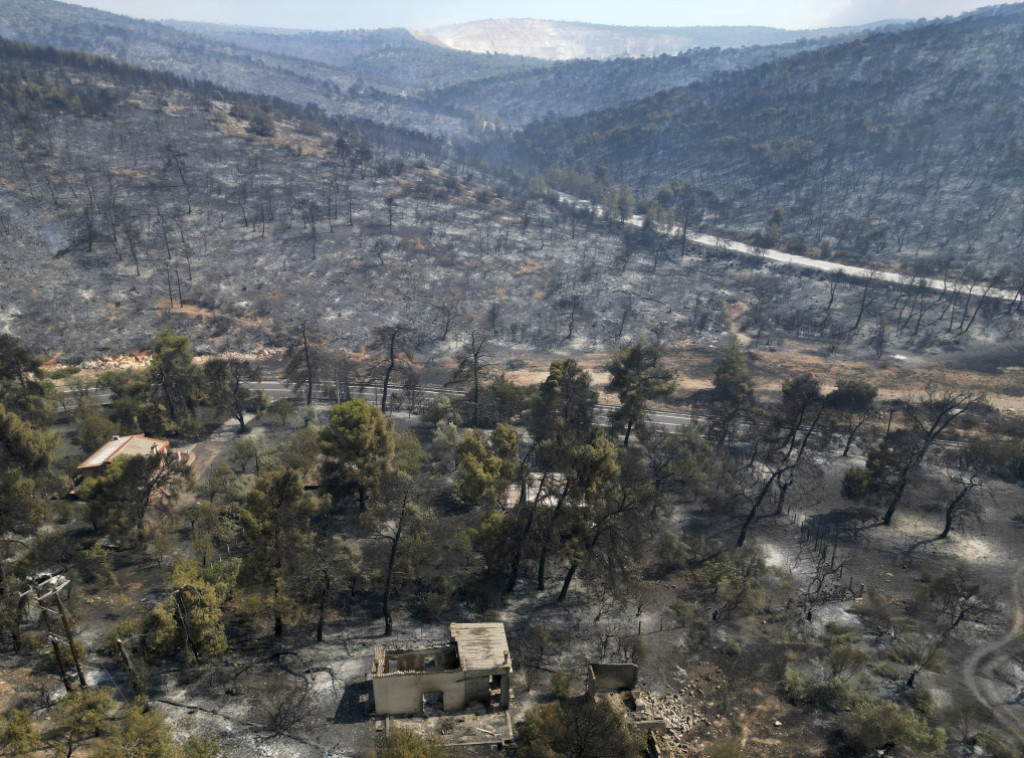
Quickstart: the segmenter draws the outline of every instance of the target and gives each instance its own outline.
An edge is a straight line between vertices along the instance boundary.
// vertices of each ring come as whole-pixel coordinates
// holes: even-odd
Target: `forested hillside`
[[[208,79],[229,87],[248,90],[259,82],[266,94],[291,93],[295,99],[302,98],[314,101],[335,96],[358,80],[355,73],[271,54],[264,54],[223,43],[216,43],[197,35],[183,32],[155,23],[50,0],[0,0],[0,37],[12,40],[111,57],[127,63],[168,71],[198,79]],[[384,82],[372,82],[384,88]]]
[[[583,340],[603,343],[630,329],[653,327],[665,305],[632,297],[634,282],[621,271],[622,229],[487,179],[441,145],[415,134],[332,119],[315,110],[224,94],[215,88],[88,57],[3,43],[0,74],[4,139],[0,145],[0,236],[3,240],[4,298],[1,324],[48,352],[78,358],[141,347],[162,324],[187,329],[210,350],[214,339],[246,349],[283,339],[306,320],[353,348],[370,341],[378,326],[399,324],[423,344],[445,340],[469,322],[487,322],[491,334],[528,347]],[[714,324],[717,309],[696,291],[676,290],[672,295],[681,328],[703,330]],[[592,294],[618,292],[597,301]],[[660,287],[672,279],[663,270]]]
[[[473,114],[477,131],[495,128],[515,127],[555,116],[577,115],[636,102],[653,94],[704,79],[715,72],[747,68],[799,52],[836,43],[836,36],[866,35],[873,26],[826,30],[809,39],[802,33],[768,29],[748,30],[744,28],[696,29],[691,48],[700,42],[704,47],[673,55],[622,57],[611,60],[574,59],[551,65],[541,59],[497,54],[485,55],[448,49],[420,40],[405,29],[356,30],[332,32],[270,30],[170,21],[168,26],[242,47],[317,62],[364,75],[351,94],[376,86],[390,92],[403,87],[414,98],[402,102],[402,108],[425,107],[438,114]],[[765,44],[750,45],[752,39],[762,40]],[[738,46],[724,46],[729,39]]]
[[[675,55],[615,59],[606,61],[583,59],[559,62],[547,67],[493,76],[440,89],[423,95],[424,99],[441,107],[471,111],[497,126],[516,127],[557,117],[570,116],[624,106],[665,90],[677,88],[709,77],[716,72],[743,69],[834,43],[834,39],[819,37],[815,39],[772,46],[697,49]]]
[[[428,353],[468,325],[481,325],[511,350],[602,349],[629,335],[702,338],[724,327],[731,297],[746,304],[742,323],[768,344],[786,335],[824,339],[832,351],[861,343],[926,345],[1017,328],[996,300],[952,298],[924,290],[887,300],[882,284],[871,288],[835,277],[801,281],[801,307],[793,309],[789,273],[765,271],[737,278],[738,264],[728,258],[703,259],[700,247],[559,201],[535,182],[487,174],[445,143],[410,132],[332,118],[317,110],[247,97],[101,59],[4,43],[0,76],[4,138],[0,145],[0,236],[3,242],[4,295],[0,323],[39,349],[77,359],[138,348],[162,325],[188,331],[205,351],[231,344],[243,350],[291,339],[302,322],[349,350],[369,343],[381,325],[399,325]],[[875,334],[883,318],[895,325]]]
[[[715,71],[743,68],[830,43],[828,36],[776,46],[697,50],[684,55],[599,61],[579,60],[552,67],[540,59],[450,50],[421,40],[402,29],[359,30],[334,32],[289,32],[178,22],[154,23],[48,0],[0,0],[0,38],[85,52],[213,83],[227,88],[284,98],[300,104],[313,103],[328,113],[363,117],[459,140],[475,140],[476,136],[505,126],[516,127],[539,119],[578,114],[629,104],[664,90],[706,78]],[[784,33],[779,40],[798,39],[797,33]],[[835,30],[850,34],[867,32],[859,29]]]
[[[50,0],[0,0],[0,38],[108,57],[137,66],[168,72],[193,80],[208,81],[225,88],[282,98],[303,106],[309,102],[331,114],[342,114],[370,118],[382,123],[404,125],[435,133],[459,132],[465,129],[462,119],[432,112],[420,103],[397,95],[406,85],[361,70],[347,69],[311,60],[255,50],[177,30],[164,25]]]
[[[766,233],[771,243],[788,242],[797,247],[827,243],[875,261],[894,262],[926,253],[931,268],[981,266],[993,274],[1008,264],[1019,268],[1024,224],[1017,192],[1024,153],[1024,111],[1017,84],[1024,75],[1024,7],[1014,4],[900,31],[872,34],[866,38],[770,62],[751,70],[722,74],[621,109],[531,125],[508,147],[507,160],[523,167],[565,166],[607,172],[614,181],[627,182],[641,197],[653,199],[663,181],[689,181],[708,194],[705,212],[719,225]]]
[[[384,82],[382,87],[390,91],[396,88],[420,89],[442,87],[489,76],[506,75],[543,66],[543,61],[522,56],[486,55],[449,49],[420,40],[404,29],[349,30],[324,32],[260,29],[174,21],[166,21],[165,25],[246,48],[315,61],[364,75],[368,83]]]
[[[774,60],[755,69],[722,74],[620,110],[529,126],[513,140],[482,131],[483,147],[447,142],[369,120],[343,121],[316,107],[236,95],[217,87],[83,57],[8,44],[4,49],[7,137],[3,145],[5,263],[16,286],[2,316],[22,337],[80,355],[136,346],[157,321],[182,319],[190,304],[197,330],[250,344],[310,317],[304,307],[316,302],[316,316],[357,345],[369,340],[373,319],[416,322],[446,294],[458,301],[469,322],[485,317],[493,335],[530,350],[566,344],[607,345],[632,330],[695,335],[724,322],[727,297],[743,295],[742,323],[758,329],[758,341],[787,335],[823,338],[831,351],[861,341],[924,346],[981,333],[1010,334],[1014,321],[1001,322],[996,301],[977,296],[995,284],[1020,289],[1021,212],[1014,196],[1021,102],[1006,95],[1021,64],[1005,52],[1021,46],[1020,7],[1011,7]],[[848,257],[958,273],[951,300],[925,290],[888,302],[840,280],[810,285],[799,309],[788,307],[786,276],[711,285],[725,261],[703,267],[686,240],[659,232],[667,221],[745,231],[759,242],[823,256],[838,248]],[[741,54],[710,51],[634,62],[555,64],[540,75],[564,71],[563,83],[585,78],[621,91],[632,70],[637,82],[744,61]],[[380,96],[385,121],[390,103],[435,125],[444,105]],[[545,184],[607,205],[606,216],[556,200]],[[48,303],[72,281],[88,283],[63,295],[74,307],[55,315]],[[523,172],[496,171],[477,159],[481,148]],[[634,212],[634,195],[651,223],[639,230],[621,222]],[[55,318],[84,339],[67,341],[50,327]],[[108,321],[111,311],[147,315]]]

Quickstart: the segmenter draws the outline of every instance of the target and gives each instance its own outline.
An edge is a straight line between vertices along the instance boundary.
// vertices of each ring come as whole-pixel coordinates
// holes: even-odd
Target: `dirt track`
[[[1024,711],[1019,700],[1013,702],[1001,701],[985,690],[986,672],[998,671],[1012,652],[1008,649],[1024,635],[1024,602],[1021,591],[1021,581],[1024,567],[1015,574],[1011,584],[1011,593],[1014,605],[1014,619],[1011,628],[1000,638],[974,651],[965,662],[963,669],[964,680],[975,698],[983,708],[990,710],[996,719],[1024,745]]]

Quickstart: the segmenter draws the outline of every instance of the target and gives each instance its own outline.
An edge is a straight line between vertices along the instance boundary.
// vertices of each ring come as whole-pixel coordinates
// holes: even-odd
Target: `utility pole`
[[[74,689],[74,685],[68,673],[64,658],[61,651],[61,639],[55,631],[51,619],[51,615],[60,617],[64,633],[64,641],[70,650],[81,689],[86,689],[87,685],[72,630],[70,618],[58,593],[70,586],[70,580],[60,574],[40,575],[32,580],[33,588],[20,594],[22,598],[34,591],[36,601],[39,606],[65,687],[69,693]],[[48,607],[47,603],[51,598],[55,600],[57,610]]]
[[[59,589],[54,591],[54,598],[56,602],[71,653],[74,661],[80,684],[83,689],[87,689],[87,683],[82,668],[74,638],[72,631],[69,617],[65,607],[59,595]],[[66,579],[65,587],[69,585],[70,581]]]
[[[48,637],[52,645],[53,651],[61,673],[62,682],[69,693],[73,690],[70,683],[58,640],[54,633],[48,613],[48,609],[43,604],[43,594],[39,585],[36,585],[34,589],[48,633]]]

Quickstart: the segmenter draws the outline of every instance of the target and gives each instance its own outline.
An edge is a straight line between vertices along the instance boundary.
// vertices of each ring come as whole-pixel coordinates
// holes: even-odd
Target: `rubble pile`
[[[666,726],[664,734],[655,734],[655,742],[661,756],[688,756],[687,732],[700,725],[710,725],[710,721],[697,709],[696,705],[682,694],[660,695],[642,691],[635,692],[636,710],[632,717],[639,722],[663,721]]]
[[[137,354],[124,354],[115,356],[102,357],[77,364],[82,370],[102,372],[111,370],[118,371],[143,368],[149,364],[149,356]]]

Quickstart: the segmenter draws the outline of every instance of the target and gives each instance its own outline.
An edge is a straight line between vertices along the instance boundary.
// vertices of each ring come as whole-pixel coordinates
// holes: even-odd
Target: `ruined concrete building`
[[[633,664],[612,664],[590,663],[587,668],[587,695],[592,700],[603,700],[622,712],[627,720],[643,734],[647,735],[648,743],[648,755],[677,755],[682,753],[671,752],[666,753],[658,748],[658,737],[667,733],[667,725],[662,715],[653,705],[648,694],[637,689],[638,679],[638,667]]]
[[[423,712],[424,707],[439,707],[446,711],[462,710],[471,704],[508,708],[510,700],[511,660],[503,623],[451,623],[450,628],[451,642],[441,647],[402,651],[389,651],[379,646],[375,651],[371,675],[376,714],[384,715],[414,714]]]

